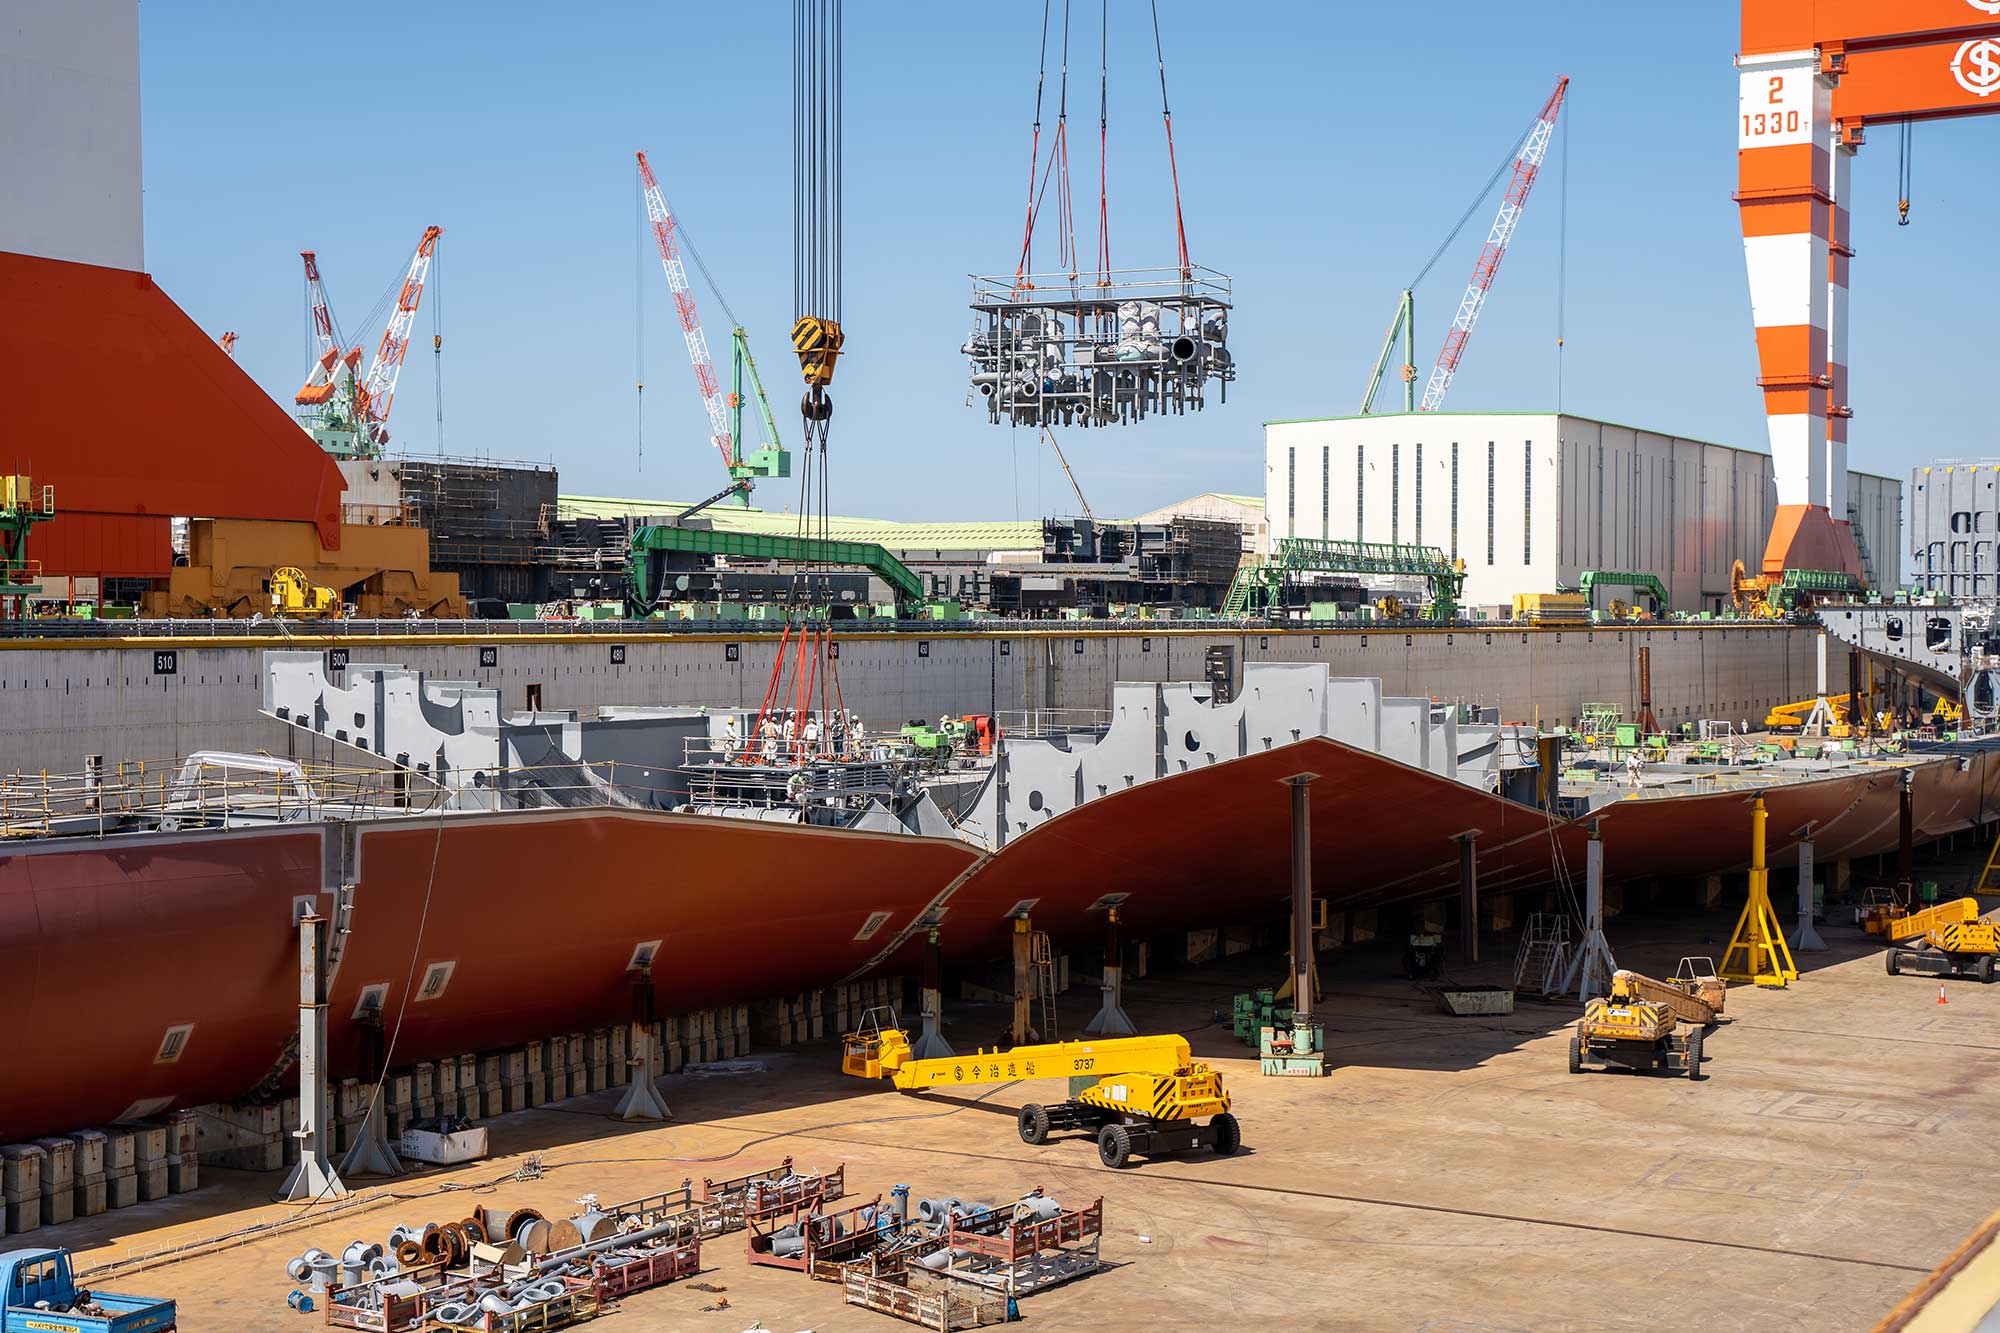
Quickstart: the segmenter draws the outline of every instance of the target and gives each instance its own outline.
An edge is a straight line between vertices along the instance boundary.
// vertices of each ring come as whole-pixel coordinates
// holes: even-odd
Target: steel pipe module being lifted
[[[1152,6],[1151,37],[1157,67],[1177,261],[1173,268],[1113,269],[1110,246],[1110,203],[1107,190],[1110,37],[1109,8],[1100,6],[1099,193],[1095,266],[1087,272],[1078,251],[1069,167],[1068,107],[1072,25],[1070,0],[1061,5],[1059,24],[1053,0],[1045,0],[1023,235],[1017,267],[1011,277],[973,277],[973,331],[961,350],[973,363],[968,401],[984,399],[991,422],[1033,427],[1133,425],[1153,412],[1180,414],[1205,407],[1210,383],[1221,401],[1236,371],[1226,343],[1233,288],[1228,275],[1190,263],[1157,5]],[[1036,274],[1031,271],[1037,227],[1046,206],[1064,273]],[[1042,117],[1051,48],[1059,57],[1055,131],[1043,150]]]
[[[1031,427],[1132,425],[1151,412],[1183,413],[1204,407],[1211,382],[1221,402],[1236,371],[1227,344],[1232,285],[1229,276],[1196,265],[1190,269],[1124,270],[1080,282],[1066,275],[1022,278],[974,277],[974,330],[962,350],[972,361],[971,394],[984,401],[991,421]]]

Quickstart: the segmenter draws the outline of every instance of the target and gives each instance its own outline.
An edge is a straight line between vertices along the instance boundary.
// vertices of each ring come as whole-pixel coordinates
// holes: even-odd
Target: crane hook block
[[[836,361],[844,342],[844,335],[837,321],[809,315],[800,317],[792,330],[792,341],[800,360],[802,375],[808,384],[816,386],[831,384]]]

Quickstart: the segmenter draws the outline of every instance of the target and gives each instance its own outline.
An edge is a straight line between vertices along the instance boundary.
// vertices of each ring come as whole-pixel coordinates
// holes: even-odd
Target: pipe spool
[[[423,1263],[425,1256],[421,1243],[415,1239],[405,1239],[397,1245],[395,1255],[397,1262],[404,1268],[415,1268]]]
[[[1187,334],[1181,334],[1174,338],[1169,345],[1169,354],[1175,362],[1184,364],[1196,360],[1201,354],[1202,346],[1199,340]]]
[[[424,1258],[430,1260],[447,1260],[450,1252],[450,1242],[442,1230],[433,1226],[427,1227],[419,1242],[419,1248]]]
[[[684,1228],[684,1219],[678,1217],[640,1231],[618,1234],[593,1242],[588,1242],[571,1250],[548,1254],[534,1265],[534,1272],[538,1275],[552,1272],[588,1255],[614,1249],[636,1248],[653,1239],[677,1234]]]
[[[468,1245],[483,1243],[489,1238],[484,1225],[477,1217],[468,1217],[460,1222],[460,1226],[468,1242]]]
[[[447,1246],[447,1266],[455,1266],[462,1262],[469,1252],[469,1245],[463,1229],[458,1222],[444,1224],[441,1228],[441,1233],[445,1238]]]
[[[525,1251],[547,1254],[558,1248],[551,1244],[554,1226],[545,1219],[538,1218],[523,1225],[514,1238]]]
[[[541,1220],[544,1214],[534,1208],[519,1208],[508,1214],[501,1232],[504,1236],[518,1240],[524,1223]]]

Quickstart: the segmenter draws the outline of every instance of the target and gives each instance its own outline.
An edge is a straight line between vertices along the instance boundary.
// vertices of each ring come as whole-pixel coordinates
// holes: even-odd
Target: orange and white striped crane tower
[[[1470,336],[1487,299],[1551,141],[1569,78],[1562,75],[1516,154],[1511,179],[1437,359],[1428,379],[1419,410],[1427,413],[1440,409],[1462,358]]]
[[[753,483],[740,472],[725,400],[702,327],[688,277],[674,235],[674,221],[645,153],[639,150],[636,158],[647,211],[703,403],[711,426],[711,436],[732,478],[732,484],[717,499],[734,494],[746,497]]]
[[[365,444],[378,455],[389,440],[386,423],[407,350],[409,336],[443,229],[430,225],[422,235],[369,370],[356,395],[356,421]]]
[[[1742,0],[1739,69],[1739,207],[1779,507],[1761,566],[1767,582],[1789,569],[1843,572],[1859,586],[1864,575],[1847,508],[1849,225],[1851,164],[1868,128],[2000,111],[2000,0]]]

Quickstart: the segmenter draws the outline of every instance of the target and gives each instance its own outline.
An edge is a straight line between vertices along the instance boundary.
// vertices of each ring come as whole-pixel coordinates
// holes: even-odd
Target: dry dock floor
[[[492,1121],[495,1160],[366,1187],[385,1197],[378,1208],[117,1277],[106,1288],[177,1297],[188,1330],[320,1326],[286,1308],[283,1262],[310,1243],[334,1252],[357,1235],[379,1240],[395,1222],[463,1217],[472,1198],[434,1190],[475,1188],[509,1173],[526,1151],[545,1152],[546,1177],[486,1190],[485,1201],[563,1211],[586,1192],[614,1200],[794,1158],[811,1167],[846,1163],[848,1192],[860,1200],[905,1181],[914,1195],[1001,1200],[1037,1185],[1071,1206],[1104,1196],[1106,1271],[1023,1300],[1025,1320],[1049,1328],[1385,1329],[1454,1333],[1671,1327],[1756,1330],[1867,1329],[1996,1206],[1989,1148],[2000,1132],[2000,987],[1952,981],[1942,1008],[1934,978],[1886,976],[1876,943],[1849,926],[1826,926],[1831,952],[1802,959],[1807,976],[1788,992],[1733,989],[1700,1080],[1565,1070],[1569,1006],[1524,1005],[1510,1018],[1450,1019],[1394,974],[1399,951],[1374,945],[1322,955],[1335,1071],[1325,1079],[1266,1079],[1226,1026],[1231,993],[1277,980],[1283,960],[1266,952],[1164,971],[1128,985],[1127,1006],[1143,1031],[1179,1030],[1224,1071],[1245,1131],[1242,1154],[1159,1160],[1111,1173],[1081,1136],[1038,1150],[1017,1140],[1014,1108],[1062,1095],[1058,1082],[1004,1086],[980,1102],[904,1096],[840,1077],[833,1042],[759,1055],[764,1072],[665,1082],[673,1124],[637,1130],[606,1118],[608,1092]],[[837,1287],[745,1262],[740,1233],[704,1247],[706,1293],[681,1284],[632,1297],[604,1325],[620,1330],[893,1330],[893,1319],[840,1305]],[[90,1264],[296,1214],[265,1202],[275,1177],[209,1169],[203,1190],[50,1231]],[[1619,915],[1608,931],[1622,965],[1661,975],[1684,953],[1720,954],[1732,916],[1656,910]],[[996,1006],[954,1005],[949,1033],[964,1051],[1004,1023]],[[1062,1021],[1072,1031],[1095,1010],[1095,992],[1068,995]],[[1506,940],[1488,939],[1488,965],[1458,975],[1502,977]]]

